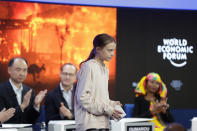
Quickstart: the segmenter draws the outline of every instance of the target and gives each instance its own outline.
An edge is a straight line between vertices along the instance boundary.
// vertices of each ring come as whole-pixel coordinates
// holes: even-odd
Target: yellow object
[[[155,80],[160,83],[160,86],[158,94],[161,98],[165,98],[167,94],[167,90],[166,86],[162,80],[161,79],[159,75],[159,74],[153,72],[151,73],[150,73],[146,76],[142,77],[135,90],[136,96],[137,98],[140,95],[144,95],[145,97],[146,93],[146,84],[147,82],[145,81],[150,80]],[[155,131],[163,131],[165,127],[165,125],[161,125],[163,124],[159,121],[159,117],[156,116],[158,115],[154,115],[153,118],[154,119],[150,122],[153,122],[155,126]],[[151,111],[154,103],[152,102],[150,102],[150,106],[149,110]]]

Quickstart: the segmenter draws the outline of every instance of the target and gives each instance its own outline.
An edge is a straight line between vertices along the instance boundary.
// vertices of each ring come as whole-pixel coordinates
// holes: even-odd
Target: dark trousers
[[[103,129],[89,129],[85,131],[109,131],[109,129],[105,129],[101,128]]]

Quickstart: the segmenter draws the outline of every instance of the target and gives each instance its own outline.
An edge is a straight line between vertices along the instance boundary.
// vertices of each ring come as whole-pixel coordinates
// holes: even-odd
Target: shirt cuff
[[[38,112],[40,112],[40,106],[36,107],[35,106],[34,104],[34,109]]]

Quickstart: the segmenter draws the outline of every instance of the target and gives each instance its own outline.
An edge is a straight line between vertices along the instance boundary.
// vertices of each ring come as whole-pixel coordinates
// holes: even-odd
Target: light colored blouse
[[[115,102],[110,100],[109,98],[108,85],[109,73],[107,68],[103,63],[103,65],[95,60],[91,59],[83,64],[77,75],[77,86],[75,94],[74,104],[75,108],[74,107],[75,113],[76,127],[77,131],[84,131],[91,128],[109,128],[109,120],[110,116],[112,116],[114,110]]]

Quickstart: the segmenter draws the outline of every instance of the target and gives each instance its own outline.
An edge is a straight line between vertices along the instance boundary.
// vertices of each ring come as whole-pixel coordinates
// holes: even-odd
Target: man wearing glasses
[[[74,118],[74,116],[73,111],[74,113],[73,104],[73,97],[75,89],[74,83],[76,78],[77,70],[76,66],[70,63],[66,63],[61,67],[60,78],[60,83],[58,87],[53,89],[46,97],[45,100],[46,121],[47,123],[51,120],[73,120]]]

